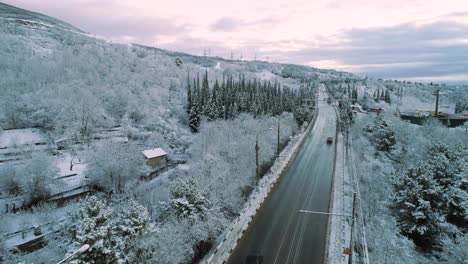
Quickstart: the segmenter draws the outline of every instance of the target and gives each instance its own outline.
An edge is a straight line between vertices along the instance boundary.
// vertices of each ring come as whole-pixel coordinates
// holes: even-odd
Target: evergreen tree
[[[284,112],[292,112],[297,115],[296,119],[299,124],[312,120],[313,110],[315,106],[315,92],[317,85],[312,83],[304,83],[298,89],[294,90],[288,87],[283,87],[276,81],[272,83],[268,81],[260,82],[255,79],[246,81],[244,76],[241,75],[235,80],[232,76],[224,77],[220,85],[216,79],[213,86],[210,90],[208,79],[208,72],[205,71],[200,89],[199,74],[194,80],[192,89],[187,91],[188,95],[187,109],[189,118],[189,123],[193,132],[198,131],[200,123],[201,116],[206,116],[210,120],[221,118],[227,119],[234,118],[241,113],[250,113],[255,116],[262,115],[279,115]]]
[[[403,234],[414,240],[417,245],[425,249],[430,249],[438,240],[441,229],[446,225],[445,218],[451,223],[463,229],[467,226],[468,222],[468,146],[462,146],[452,149],[441,143],[436,143],[429,148],[427,159],[416,166],[406,171],[395,183],[396,196],[395,194],[396,207],[398,214],[399,225]]]
[[[384,98],[385,102],[389,104],[391,103],[391,99],[389,90],[387,89],[385,92]]]
[[[82,202],[79,212],[80,221],[76,232],[77,246],[85,244],[92,246],[92,249],[84,254],[79,254],[79,259],[75,260],[75,263],[104,263],[110,261],[115,255],[113,248],[111,237],[112,223],[112,210],[101,200],[95,196],[91,196]]]
[[[398,216],[400,229],[403,234],[411,238],[419,246],[426,249],[432,248],[437,237],[441,231],[441,225],[444,221],[442,214],[433,207],[433,202],[440,198],[441,190],[433,178],[433,174],[423,163],[413,168],[409,169],[399,180],[395,185],[396,194],[395,198],[396,206],[398,209]]]
[[[75,264],[82,263],[129,263],[126,253],[129,245],[134,242],[137,237],[143,234],[149,219],[148,211],[142,206],[133,200],[123,206],[123,210],[119,213],[115,213],[105,202],[96,196],[91,196],[82,201],[79,211],[79,223],[76,230],[76,241],[75,245],[79,247],[82,245],[87,244],[91,246],[90,250],[78,255],[76,259],[71,262]]]
[[[204,195],[200,192],[196,183],[192,178],[187,180],[179,180],[172,188],[170,193],[171,197],[170,201],[170,205],[179,219],[187,218],[192,220],[198,217],[203,218],[207,210],[208,202]]]
[[[358,94],[357,89],[355,86],[352,92],[352,103],[355,104],[356,104],[358,99]]]
[[[199,129],[201,121],[201,116],[198,105],[194,105],[190,110],[189,117],[189,125],[192,132],[195,133],[199,132]]]
[[[455,107],[455,113],[461,113],[465,111],[468,111],[468,102],[456,102]]]
[[[190,83],[191,83],[189,74],[188,73],[187,80],[187,101],[186,110],[188,114],[189,114],[193,104],[192,99],[192,91]]]
[[[385,119],[380,117],[376,117],[374,124],[367,127],[366,130],[372,134],[372,139],[376,149],[380,151],[389,152],[391,151],[396,143],[396,138],[394,132]]]

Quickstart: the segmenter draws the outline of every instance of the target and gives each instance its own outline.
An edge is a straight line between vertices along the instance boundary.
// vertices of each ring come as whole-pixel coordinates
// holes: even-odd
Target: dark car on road
[[[332,144],[333,142],[333,137],[327,137],[326,143],[328,144]]]

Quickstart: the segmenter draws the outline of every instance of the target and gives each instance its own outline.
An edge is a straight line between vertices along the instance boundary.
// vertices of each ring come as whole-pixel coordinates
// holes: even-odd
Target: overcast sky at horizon
[[[253,59],[255,55],[258,59],[281,62],[302,64],[322,68],[331,68],[379,78],[393,78],[411,80],[454,82],[460,81],[468,82],[468,0],[264,0],[242,0],[230,1],[208,0],[165,0],[4,0],[5,3],[48,15],[65,21],[87,32],[118,42],[141,44],[202,55],[205,48],[210,50],[211,55],[229,58],[232,51],[235,58]]]

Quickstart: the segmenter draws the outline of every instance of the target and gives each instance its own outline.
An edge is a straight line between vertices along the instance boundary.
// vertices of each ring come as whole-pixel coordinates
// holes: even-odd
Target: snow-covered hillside
[[[73,263],[154,263],[195,263],[203,258],[239,214],[258,187],[262,175],[268,174],[280,151],[293,139],[301,138],[308,123],[313,119],[317,87],[325,86],[337,105],[341,122],[341,132],[355,140],[354,150],[359,160],[356,170],[360,176],[363,210],[360,223],[367,224],[371,263],[458,263],[466,258],[466,227],[454,225],[466,222],[466,202],[459,198],[466,194],[466,167],[462,166],[467,134],[463,128],[449,129],[433,123],[420,127],[401,120],[393,115],[399,111],[434,108],[434,91],[441,90],[440,110],[448,112],[468,110],[468,88],[364,78],[348,73],[297,65],[196,56],[135,44],[119,44],[94,37],[69,24],[47,16],[0,3],[0,263],[57,263],[87,243],[93,249],[74,258]],[[448,191],[455,196],[441,195],[445,204],[434,212],[427,210],[423,212],[440,219],[429,223],[437,232],[437,243],[432,251],[421,252],[412,241],[419,235],[405,228],[412,219],[399,210],[412,192],[396,197],[396,188],[404,189],[400,180],[409,175],[411,160],[430,163],[427,152],[434,141],[440,141],[456,154],[447,155],[458,167],[444,167],[455,179],[442,188],[431,173],[424,174],[437,183],[438,192]],[[161,147],[168,155],[154,160],[146,159],[142,151]],[[383,111],[384,122],[365,110]],[[458,210],[455,216],[447,212],[448,204]],[[416,220],[422,214],[419,209],[413,216]],[[256,148],[259,153],[256,167]]]
[[[47,28],[54,27],[58,27],[65,30],[73,31],[78,33],[82,32],[82,31],[73,26],[69,24],[54,18],[41,14],[29,11],[12,6],[6,4],[0,3],[0,15],[1,19],[8,21],[13,21],[19,25],[20,25],[32,28],[37,27]]]
[[[95,254],[110,262],[125,260],[136,263],[175,263],[195,261],[209,250],[214,241],[237,215],[251,192],[256,188],[254,144],[258,137],[260,172],[266,173],[274,161],[277,148],[277,125],[280,121],[280,148],[284,148],[292,136],[302,131],[298,124],[310,120],[314,103],[313,96],[319,81],[344,75],[355,79],[354,75],[300,66],[256,61],[234,61],[216,57],[200,57],[138,45],[117,44],[95,38],[68,24],[55,19],[0,3],[0,150],[0,254],[5,262],[47,263],[59,261],[84,243],[92,244]],[[208,89],[193,98],[214,100],[211,94],[217,80],[224,97],[216,102],[219,109],[234,110],[222,118],[206,118],[202,112],[198,134],[190,131],[191,120],[187,110],[187,80],[206,74]],[[167,167],[153,170],[146,165],[141,151],[161,146],[168,154]],[[233,86],[251,95],[250,101],[259,102],[254,115],[249,108],[231,102],[242,101],[242,93],[232,93]],[[89,228],[91,222],[107,232],[104,236]],[[269,97],[276,98],[278,106],[265,101]],[[78,261],[87,262],[91,256],[86,255]],[[282,103],[280,98],[290,99],[289,104]],[[92,198],[83,201],[84,196],[93,194]],[[309,89],[306,94],[299,89]],[[133,219],[132,214],[142,216]],[[121,230],[129,228],[128,234]]]

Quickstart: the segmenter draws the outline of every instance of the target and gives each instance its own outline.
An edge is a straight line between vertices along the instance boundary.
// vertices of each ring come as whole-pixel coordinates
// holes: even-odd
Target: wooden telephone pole
[[[281,156],[280,155],[280,121],[278,116],[277,134],[277,157]]]
[[[439,94],[440,90],[436,90],[435,94],[436,96],[436,100],[435,113],[435,117],[438,117],[439,101]]]
[[[259,166],[259,152],[260,148],[258,142],[258,136],[257,134],[255,147],[256,155],[256,176],[258,180],[260,175]]]
[[[354,238],[353,240],[355,225],[355,218],[356,200],[356,193],[353,193],[353,203],[352,218],[351,229],[350,246],[350,252],[351,252],[348,259],[348,264],[352,264],[353,263],[352,260],[354,249],[353,251],[353,246]]]

